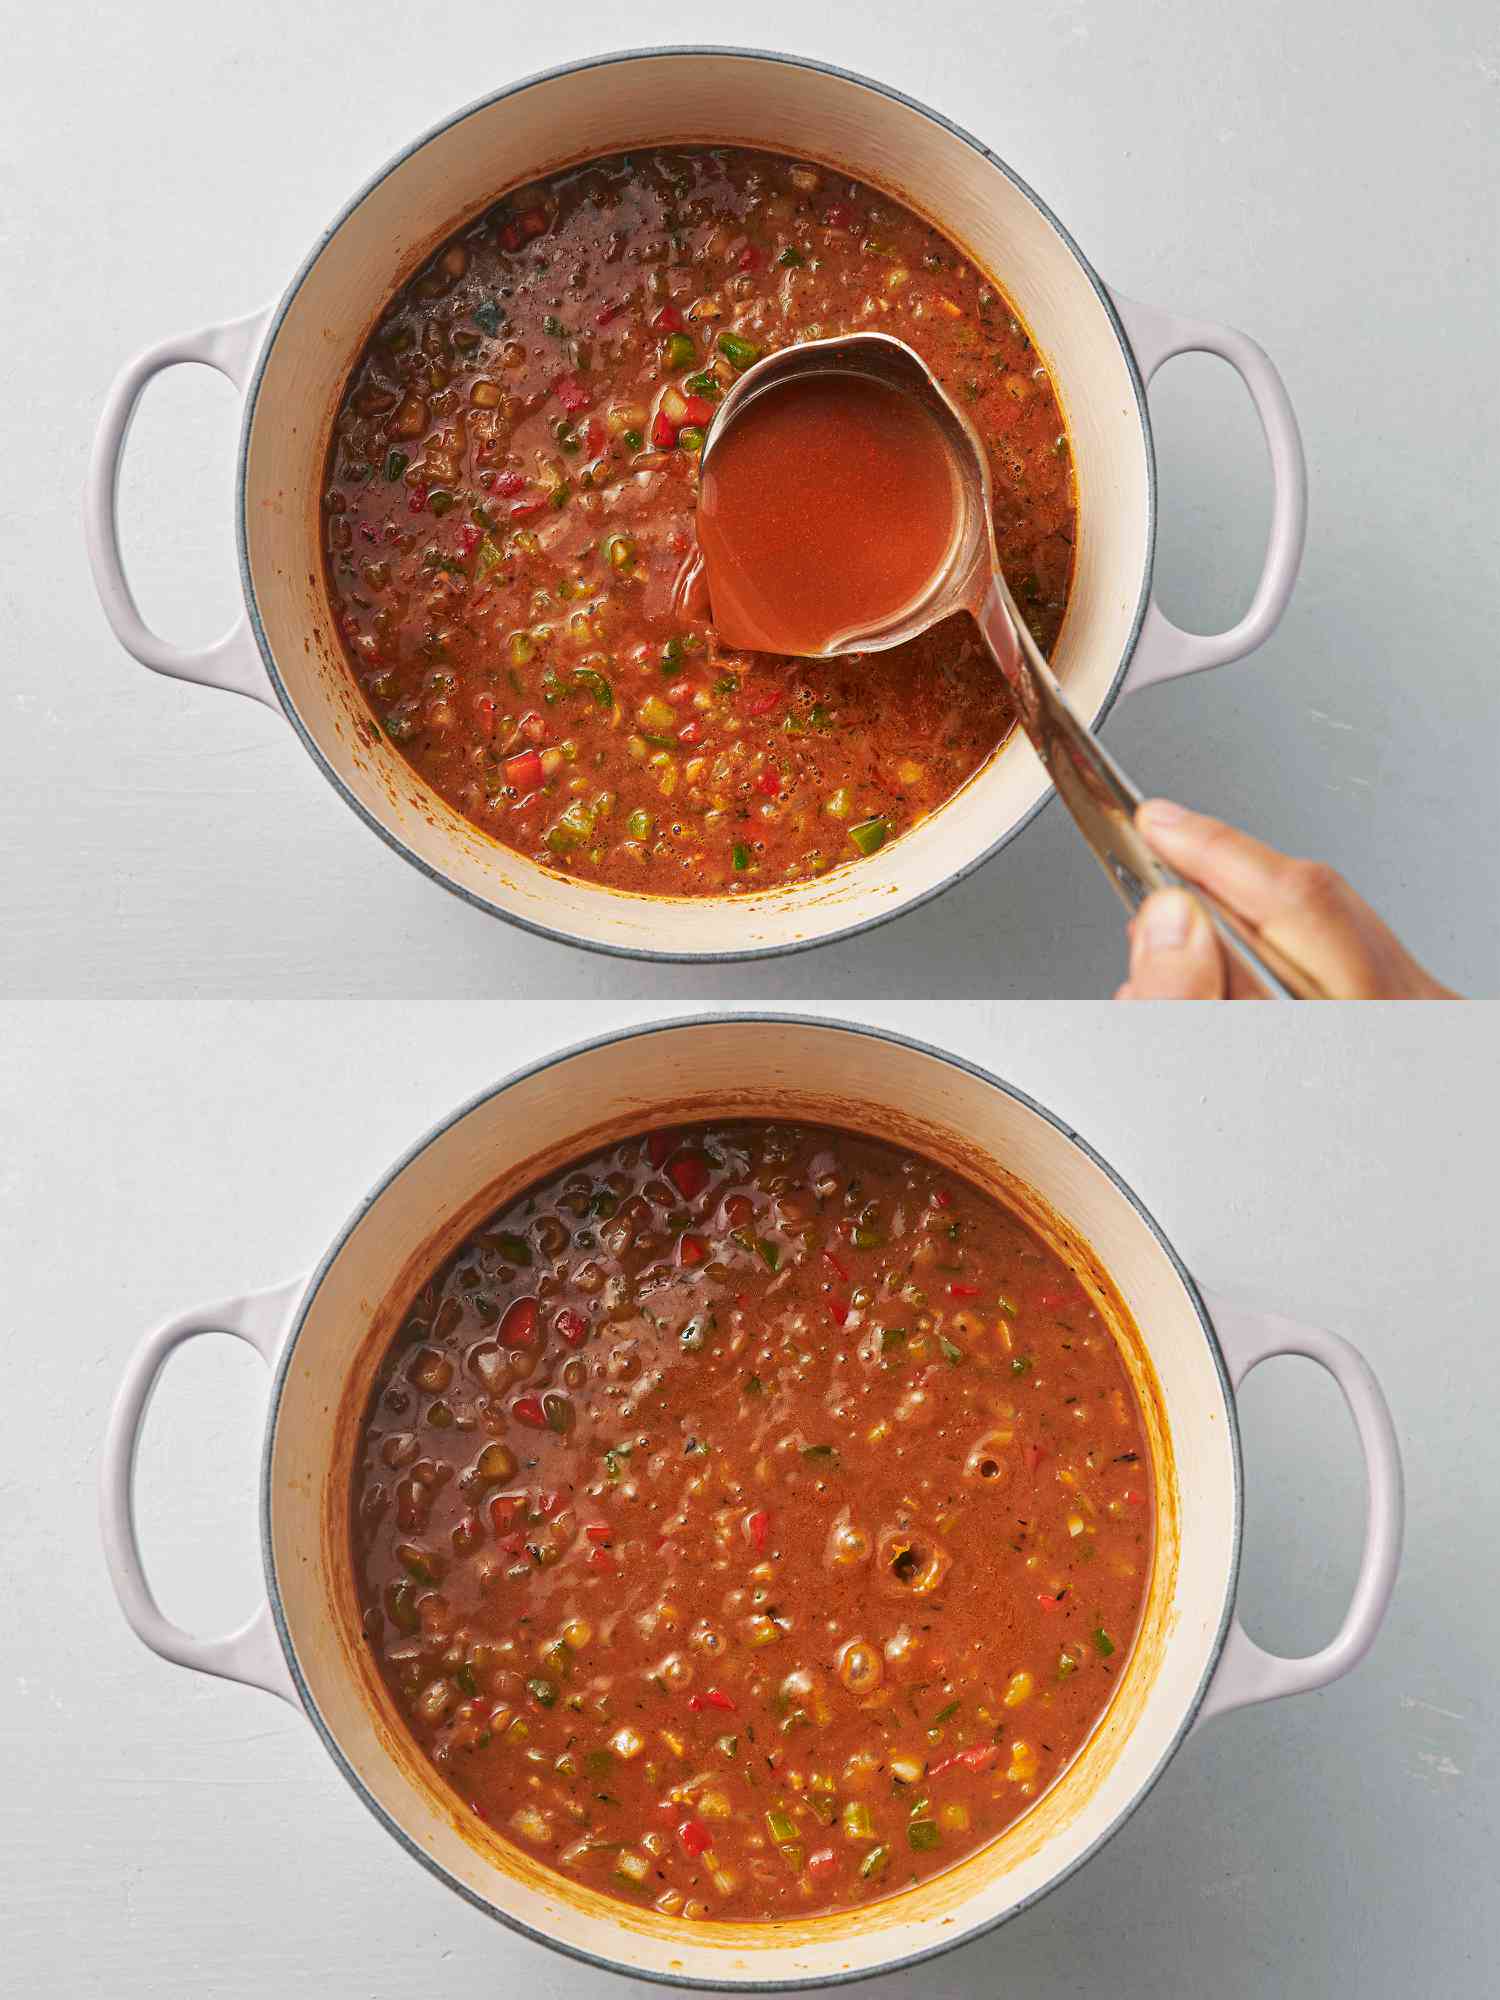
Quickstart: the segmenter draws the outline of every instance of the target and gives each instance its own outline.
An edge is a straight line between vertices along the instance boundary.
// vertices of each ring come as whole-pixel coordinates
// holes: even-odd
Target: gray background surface
[[[1110,722],[1107,739],[1147,788],[1170,791],[1343,868],[1445,978],[1469,991],[1500,992],[1500,841],[1495,837],[1496,185],[1500,178],[1500,27],[1485,0],[1416,8],[1351,0],[1035,0],[1029,5],[766,0],[752,11],[663,5],[456,9],[423,0],[127,7],[0,0],[9,91],[0,144],[0,247],[10,374],[0,596],[0,986],[15,994],[566,995],[1093,995],[1113,990],[1124,957],[1114,901],[1055,806],[1011,851],[949,897],[871,938],[796,961],[714,971],[619,965],[530,939],[443,896],[376,841],[335,797],[278,715],[150,675],[127,659],[103,625],[82,558],[77,494],[105,384],[128,355],[164,334],[242,313],[279,294],[322,225],[390,154],[462,102],[536,68],[623,44],[735,39],[817,55],[895,82],[984,137],[1052,204],[1106,279],[1132,296],[1253,331],[1283,369],[1306,434],[1313,517],[1303,580],[1281,631],[1254,660],[1131,700]],[[145,611],[166,634],[197,644],[227,626],[235,603],[229,480],[235,430],[233,393],[206,370],[179,369],[149,391],[122,483],[127,554]],[[1165,370],[1153,393],[1163,491],[1159,578],[1166,610],[1186,625],[1222,627],[1243,610],[1261,554],[1269,483],[1249,401],[1221,363],[1188,357]]]
[[[403,1856],[344,1785],[308,1726],[270,1696],[189,1676],[151,1657],[125,1629],[104,1579],[95,1522],[96,1443],[124,1360],[143,1330],[184,1307],[308,1269],[365,1190],[430,1123],[519,1062],[658,1010],[637,1006],[164,1003],[0,1008],[0,1235],[10,1354],[3,1494],[6,1610],[0,1631],[0,1992],[84,2000],[409,2000],[528,1994],[614,2000],[649,1990],[568,1965],[477,1915]],[[1221,1719],[1184,1747],[1137,1816],[1074,1880],[1000,1932],[915,1975],[856,1988],[861,1997],[1276,2000],[1340,1994],[1382,2000],[1494,1991],[1495,1846],[1500,1833],[1496,1684],[1500,1235],[1493,1223],[1500,1071],[1488,1009],[1290,1009],[1271,1055],[1256,1010],[955,1005],[862,1007],[860,1016],[940,1042],[1010,1077],[1076,1126],[1135,1187],[1200,1279],[1352,1335],[1381,1375],[1404,1443],[1409,1481],[1408,1554],[1386,1630],[1361,1670],[1328,1691]],[[238,1624],[258,1589],[253,1500],[265,1374],[248,1349],[205,1338],[173,1359],[146,1428],[139,1511],[149,1567],[168,1613],[201,1632]],[[1263,1644],[1308,1651],[1329,1635],[1348,1597],[1362,1514],[1357,1453],[1334,1388],[1311,1364],[1281,1360],[1253,1375],[1243,1397],[1249,1518],[1241,1610]]]

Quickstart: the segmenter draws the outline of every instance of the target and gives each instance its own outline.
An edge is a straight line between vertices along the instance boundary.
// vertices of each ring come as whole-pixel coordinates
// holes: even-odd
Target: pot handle
[[[264,1689],[301,1708],[267,1600],[239,1630],[219,1639],[197,1639],[168,1620],[158,1606],[144,1573],[134,1517],[133,1477],[140,1430],[163,1365],[175,1348],[198,1335],[221,1331],[246,1341],[273,1367],[307,1284],[300,1278],[280,1286],[190,1311],[153,1330],[141,1341],[129,1363],[108,1420],[100,1472],[100,1526],[109,1577],[127,1622],[146,1646],[165,1659],[202,1672]]]
[[[1305,541],[1307,502],[1306,462],[1296,419],[1284,383],[1265,351],[1245,334],[1221,324],[1184,319],[1110,293],[1146,384],[1166,361],[1185,352],[1213,353],[1228,362],[1245,382],[1259,418],[1270,458],[1273,483],[1271,522],[1261,574],[1246,616],[1222,633],[1204,635],[1186,632],[1169,621],[1152,595],[1124,687],[1128,691],[1215,667],[1245,656],[1265,642],[1280,621],[1294,588]]]
[[[84,498],[85,537],[97,591],[107,622],[124,648],[143,665],[169,676],[240,693],[279,710],[244,610],[230,630],[210,646],[196,650],[179,647],[153,633],[143,621],[126,578],[120,544],[117,503],[118,477],[128,431],[144,390],[154,376],[178,362],[213,366],[243,392],[269,319],[271,308],[264,308],[241,319],[170,337],[145,350],[125,367],[111,387],[98,426],[86,478]]]
[[[1404,1509],[1402,1460],[1390,1411],[1376,1377],[1361,1353],[1343,1337],[1208,1294],[1205,1299],[1228,1363],[1235,1391],[1252,1369],[1273,1356],[1302,1355],[1318,1363],[1333,1376],[1352,1415],[1364,1457],[1367,1493],[1365,1538],[1351,1601],[1340,1629],[1328,1645],[1302,1659],[1276,1656],[1256,1645],[1235,1616],[1197,1722],[1240,1707],[1324,1687],[1354,1668],[1371,1648],[1392,1598],[1401,1554]]]

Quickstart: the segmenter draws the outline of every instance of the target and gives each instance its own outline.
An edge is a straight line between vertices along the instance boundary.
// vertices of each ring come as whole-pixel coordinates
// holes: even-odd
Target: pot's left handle
[[[186,1341],[209,1332],[229,1333],[253,1346],[270,1367],[274,1365],[306,1287],[304,1278],[271,1289],[214,1304],[178,1316],[146,1335],[131,1358],[108,1420],[101,1463],[100,1520],[106,1565],[116,1595],[128,1623],[144,1644],[164,1659],[195,1670],[261,1688],[301,1707],[276,1631],[268,1601],[240,1628],[226,1637],[201,1640],[169,1621],[157,1604],[144,1571],[135,1525],[133,1484],[136,1453],[145,1414],[163,1366],[172,1352]]]
[[[205,649],[183,649],[152,632],[141,617],[125,573],[119,535],[117,500],[119,472],[128,431],[147,384],[160,372],[181,362],[212,366],[243,392],[270,318],[270,307],[245,317],[165,339],[134,358],[120,373],[110,390],[98,426],[85,483],[85,536],[96,588],[106,618],[123,647],[144,666],[173,677],[240,693],[277,709],[278,705],[244,612],[225,635]]]
[[[1236,1708],[1324,1687],[1353,1669],[1371,1648],[1390,1603],[1400,1562],[1404,1514],[1402,1461],[1390,1411],[1374,1373],[1356,1347],[1338,1335],[1209,1295],[1205,1299],[1226,1356],[1235,1391],[1253,1368],[1276,1355],[1300,1355],[1315,1361],[1333,1376],[1353,1417],[1365,1464],[1367,1500],[1364,1544],[1352,1597],[1343,1623],[1329,1644],[1309,1655],[1293,1659],[1271,1654],[1254,1643],[1235,1616],[1198,1718],[1199,1722]]]
[[[1212,354],[1226,361],[1240,375],[1253,401],[1266,441],[1273,481],[1271,521],[1261,573],[1246,614],[1235,625],[1217,634],[1189,633],[1169,621],[1152,595],[1124,687],[1133,690],[1228,663],[1249,654],[1269,638],[1286,609],[1296,581],[1305,542],[1307,506],[1306,462],[1297,422],[1284,382],[1266,352],[1243,332],[1218,323],[1183,318],[1110,293],[1146,385],[1165,362],[1188,351]]]

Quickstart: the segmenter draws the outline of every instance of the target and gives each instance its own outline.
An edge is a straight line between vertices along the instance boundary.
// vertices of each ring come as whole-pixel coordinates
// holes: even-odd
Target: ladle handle
[[[1142,796],[1073,709],[1015,607],[1003,578],[996,570],[975,605],[976,622],[1017,703],[1019,719],[1058,792],[1126,908],[1134,913],[1149,895],[1163,888],[1184,888],[1201,903],[1226,952],[1267,998],[1325,998],[1327,992],[1305,969],[1229,911],[1206,890],[1183,879],[1154,853],[1135,824]]]

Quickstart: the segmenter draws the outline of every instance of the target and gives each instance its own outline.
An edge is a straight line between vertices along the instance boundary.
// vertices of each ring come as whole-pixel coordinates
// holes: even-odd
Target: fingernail
[[[1138,810],[1137,819],[1148,827],[1155,827],[1165,830],[1179,824],[1186,816],[1183,808],[1169,800],[1157,798],[1146,801]]]
[[[1143,907],[1138,918],[1140,948],[1149,953],[1176,952],[1186,945],[1193,919],[1194,907],[1190,898],[1184,891],[1175,889],[1154,894]]]

